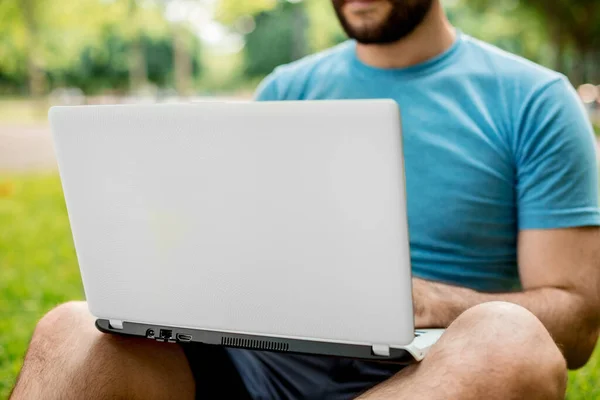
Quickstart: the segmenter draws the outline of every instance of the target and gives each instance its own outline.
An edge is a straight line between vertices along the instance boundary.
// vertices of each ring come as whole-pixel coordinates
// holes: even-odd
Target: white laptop
[[[87,301],[100,331],[139,336],[166,342],[198,342],[241,348],[406,362],[422,359],[430,346],[440,337],[442,330],[415,331],[414,325],[400,117],[397,104],[391,100],[256,102],[212,102],[183,104],[53,107],[49,114],[67,207]]]

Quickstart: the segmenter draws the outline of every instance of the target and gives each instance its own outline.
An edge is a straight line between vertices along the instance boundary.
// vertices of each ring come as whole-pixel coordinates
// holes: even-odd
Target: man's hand
[[[436,307],[436,300],[433,300],[434,295],[432,294],[427,282],[418,278],[413,278],[412,283],[413,299],[413,303],[415,319],[415,328],[434,328],[431,313]]]
[[[482,293],[470,289],[417,279],[413,279],[413,296],[415,315],[415,324],[417,328],[445,328],[464,311],[478,304],[491,301],[505,301],[518,304],[528,309],[541,320],[563,352],[570,368],[578,368],[585,364],[594,348],[600,327],[600,229],[596,227],[529,231],[521,232],[519,236],[519,270],[524,291],[512,293]]]
[[[463,312],[472,305],[476,292],[466,288],[448,285],[418,278],[413,278],[413,299],[415,318],[415,324],[416,328],[445,328]]]

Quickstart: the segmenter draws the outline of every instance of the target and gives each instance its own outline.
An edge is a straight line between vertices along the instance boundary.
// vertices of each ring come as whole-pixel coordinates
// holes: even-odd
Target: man
[[[447,327],[447,331],[421,364],[401,369],[396,365],[361,362],[355,360],[232,350],[199,345],[183,347],[100,334],[95,327],[84,303],[68,303],[48,313],[37,326],[13,395],[15,399],[160,398],[250,398],[344,399],[362,395],[364,399],[558,399],[564,397],[567,365],[575,369],[585,364],[596,343],[600,314],[600,245],[596,162],[591,128],[571,86],[562,76],[482,43],[456,31],[449,24],[438,0],[333,0],[336,13],[349,36],[355,39],[325,52],[278,69],[260,85],[258,100],[290,100],[354,98],[393,98],[399,103],[403,118],[411,247],[417,327]]]

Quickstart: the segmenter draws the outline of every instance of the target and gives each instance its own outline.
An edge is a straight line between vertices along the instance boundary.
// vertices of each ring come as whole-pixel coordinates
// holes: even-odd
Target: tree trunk
[[[566,74],[566,56],[565,52],[566,48],[564,29],[562,28],[561,24],[556,24],[551,35],[554,48],[555,48],[555,63],[554,67],[556,71]]]
[[[585,74],[585,83],[591,83],[596,85],[600,85],[600,50],[592,48],[587,50],[585,60],[586,73]]]
[[[191,93],[192,73],[192,64],[189,49],[187,43],[186,32],[184,28],[181,24],[173,24],[173,38],[174,60],[174,72],[175,88],[179,95],[186,96]]]
[[[575,87],[576,87],[586,82],[586,51],[584,47],[578,44],[577,44],[575,48],[574,54],[573,71],[573,83]]]
[[[293,4],[292,19],[292,51],[291,55],[294,60],[300,59],[308,53],[306,31],[308,23],[304,4]]]
[[[591,82],[595,84],[596,85],[600,85],[600,49],[595,49],[593,53],[592,52],[593,56],[591,64]]]
[[[130,89],[133,93],[147,85],[147,70],[144,50],[141,37],[134,38],[131,44],[131,50],[129,56],[129,67]]]
[[[38,39],[39,31],[36,16],[36,8],[34,0],[23,0],[20,2],[25,24],[27,39],[27,51],[28,87],[29,93],[34,99],[38,99],[45,93],[47,84],[45,72],[43,69],[43,63],[39,48]]]
[[[28,85],[29,93],[32,98],[37,99],[42,97],[46,91],[47,85],[46,76],[37,56],[31,52],[27,55]]]
[[[590,82],[592,66],[592,54],[590,50],[586,48],[585,47],[582,51],[582,57],[581,55],[583,67],[582,68],[582,83],[588,83]]]
[[[128,59],[130,91],[135,92],[144,87],[147,83],[147,69],[143,45],[141,35],[138,28],[139,11],[139,7],[136,0],[129,0],[129,17],[136,28],[130,46],[131,46]]]

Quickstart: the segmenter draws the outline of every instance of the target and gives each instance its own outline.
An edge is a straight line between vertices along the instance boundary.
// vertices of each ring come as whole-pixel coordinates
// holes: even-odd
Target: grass
[[[29,340],[37,320],[46,312],[59,303],[74,299],[83,299],[83,293],[59,178],[56,174],[46,175],[22,175],[0,176],[0,399],[5,399],[17,376]],[[600,345],[592,359],[585,368],[570,374],[568,400],[600,398]]]
[[[47,112],[49,105],[47,100],[36,102],[28,98],[0,98],[0,122],[4,123],[33,124],[43,123],[47,121]]]
[[[24,353],[36,322],[43,314],[56,305],[71,299],[83,299],[83,292],[59,179],[55,174],[46,176],[25,176],[0,178],[0,399],[6,398],[20,368]]]

